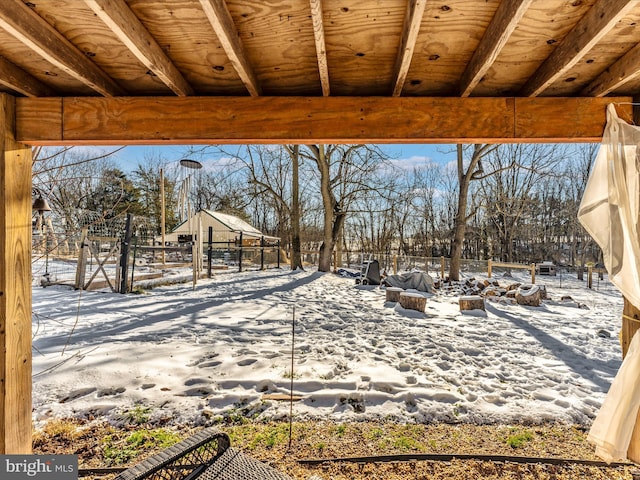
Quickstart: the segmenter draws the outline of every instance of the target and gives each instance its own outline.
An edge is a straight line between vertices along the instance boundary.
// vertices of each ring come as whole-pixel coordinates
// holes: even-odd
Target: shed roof
[[[244,239],[259,239],[263,238],[269,241],[275,241],[280,239],[273,236],[265,235],[259,230],[240,218],[233,215],[211,210],[204,209],[195,213],[193,217],[196,221],[201,220],[202,224],[204,239],[207,238],[206,230],[209,226],[213,226],[213,231],[214,241],[232,241],[242,235]],[[187,219],[174,228],[166,241],[176,241],[178,234],[189,233],[192,227]]]
[[[237,216],[215,211],[204,209],[196,213],[193,217],[200,217],[203,221],[203,225],[207,225],[208,219],[215,221],[217,225],[224,227],[227,232],[242,233],[250,236],[259,238],[263,235],[262,232]],[[182,232],[185,226],[188,226],[189,219],[187,219],[174,228],[172,232]]]

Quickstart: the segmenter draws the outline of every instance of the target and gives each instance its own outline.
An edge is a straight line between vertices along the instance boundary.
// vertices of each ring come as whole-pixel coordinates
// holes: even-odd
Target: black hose
[[[634,463],[622,462],[607,463],[603,461],[581,459],[559,458],[532,457],[501,455],[465,454],[397,454],[395,455],[388,455],[332,458],[316,459],[300,459],[297,463],[309,465],[316,465],[324,463],[334,463],[338,462],[355,463],[396,462],[421,461],[427,461],[448,462],[455,459],[460,460],[473,460],[493,462],[505,462],[529,464],[548,464],[557,465],[574,464],[599,467],[615,467],[634,466]]]

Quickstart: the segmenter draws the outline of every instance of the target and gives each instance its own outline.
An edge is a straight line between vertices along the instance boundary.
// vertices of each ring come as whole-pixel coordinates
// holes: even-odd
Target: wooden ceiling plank
[[[176,94],[180,96],[194,95],[195,92],[157,42],[123,0],[84,0],[91,9],[144,65],[152,72]]]
[[[56,95],[55,91],[34,77],[6,59],[0,56],[0,84],[5,86],[28,97],[52,96]]]
[[[315,42],[319,73],[323,96],[330,96],[330,86],[326,48],[324,24],[323,15],[322,0],[310,0],[310,5],[312,21],[313,25]]]
[[[394,66],[394,84],[392,92],[392,96],[400,96],[402,92],[411,63],[413,56],[427,0],[410,0],[407,4],[405,15],[401,42]]]
[[[501,1],[495,14],[487,28],[480,43],[474,53],[461,78],[460,85],[460,96],[465,97],[469,96],[495,61],[502,49],[505,45],[533,0]]]
[[[58,103],[45,99],[16,98],[16,136],[19,141],[32,145],[213,144],[346,143],[437,143],[600,142],[604,130],[606,106],[611,102],[618,103],[619,116],[630,121],[632,117],[631,97],[581,98],[443,97],[243,97],[79,97],[58,99]]]
[[[572,67],[603,37],[614,27],[616,23],[638,5],[639,0],[599,0],[572,29],[527,82],[520,92],[522,96],[538,96],[565,72]]]
[[[117,96],[125,93],[119,85],[70,42],[23,2],[19,0],[1,0],[0,5],[0,27],[51,63],[96,91],[105,96]]]
[[[626,83],[640,77],[640,44],[637,44],[621,58],[603,72],[580,93],[584,96],[604,96],[621,87]]]
[[[253,96],[257,96],[261,95],[261,89],[251,65],[246,57],[242,43],[230,13],[224,0],[200,0],[200,4],[232,64],[249,92]]]

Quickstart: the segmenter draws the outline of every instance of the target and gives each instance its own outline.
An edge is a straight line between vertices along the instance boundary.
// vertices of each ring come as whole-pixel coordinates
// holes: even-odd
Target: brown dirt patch
[[[259,423],[223,424],[218,427],[230,435],[233,446],[256,458],[266,462],[296,479],[333,480],[370,479],[508,479],[537,480],[592,479],[631,480],[635,466],[612,467],[604,466],[529,464],[472,460],[453,460],[448,462],[418,461],[383,463],[365,463],[329,462],[313,466],[301,464],[299,459],[405,454],[469,454],[598,460],[591,445],[587,443],[585,430],[578,426],[552,424],[542,425],[490,425],[446,424],[426,425],[365,422],[361,423],[297,422],[293,424],[293,438],[289,449],[289,425],[285,423]],[[34,434],[34,453],[78,454],[80,469],[131,466],[169,443],[188,436],[197,430],[185,426],[159,427],[146,425],[131,425],[116,427],[103,423],[55,420]],[[110,475],[90,475],[84,478],[107,480],[114,477]]]

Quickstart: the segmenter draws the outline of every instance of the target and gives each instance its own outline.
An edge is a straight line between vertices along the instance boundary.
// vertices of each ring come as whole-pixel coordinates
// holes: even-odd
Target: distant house
[[[212,227],[213,241],[214,244],[227,243],[238,245],[242,238],[242,246],[259,246],[262,240],[267,244],[275,244],[280,238],[264,235],[257,229],[238,217],[232,215],[210,210],[201,210],[193,215],[191,219],[187,220],[180,224],[171,232],[165,235],[165,241],[171,243],[182,243],[191,242],[192,239],[191,235],[194,234],[197,240],[200,230],[203,244],[208,241],[208,235],[209,227]]]
[[[538,272],[539,275],[547,275],[556,276],[557,272],[557,270],[556,266],[553,262],[547,261],[537,265],[536,268]]]

